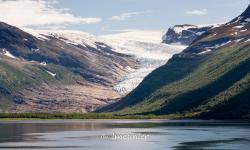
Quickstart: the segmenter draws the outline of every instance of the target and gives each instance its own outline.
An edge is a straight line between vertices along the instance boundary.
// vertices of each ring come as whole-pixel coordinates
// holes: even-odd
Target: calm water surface
[[[49,121],[43,120],[39,121],[0,121],[0,149],[13,150],[21,149],[36,150],[44,149],[49,150],[57,149],[62,150],[102,149],[113,150],[165,150],[169,149],[178,150],[203,150],[211,149],[226,150],[230,149],[235,150],[250,150],[250,121],[223,121],[179,120],[107,120],[47,120]]]

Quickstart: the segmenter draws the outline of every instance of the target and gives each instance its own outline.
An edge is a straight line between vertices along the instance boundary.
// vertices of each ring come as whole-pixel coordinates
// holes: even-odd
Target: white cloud
[[[149,11],[145,11],[131,12],[123,13],[117,16],[113,16],[110,18],[108,19],[110,20],[114,20],[121,21],[126,20],[134,16],[139,15],[147,14],[153,12],[151,11],[147,10]]]
[[[207,9],[203,9],[199,10],[195,10],[187,11],[186,14],[191,15],[198,15],[199,16],[206,15],[208,11]]]
[[[117,30],[111,30],[109,31],[116,32],[132,32],[140,30],[138,29],[119,29]]]
[[[52,0],[48,1],[42,0],[16,0],[10,1],[0,0],[0,21],[4,22],[20,27],[54,27],[52,28],[59,27],[65,27],[65,25],[72,24],[87,24],[96,23],[101,21],[101,18],[91,17],[86,17],[88,18],[77,16],[76,16],[70,13],[68,8],[55,8],[55,5],[59,2],[56,0]]]

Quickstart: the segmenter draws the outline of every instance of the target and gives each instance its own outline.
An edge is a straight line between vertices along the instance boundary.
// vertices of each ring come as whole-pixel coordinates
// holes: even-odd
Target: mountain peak
[[[240,15],[232,20],[232,21],[229,22],[229,24],[236,23],[237,24],[238,23],[242,23],[249,22],[250,18],[250,4],[249,4],[245,11]]]
[[[196,25],[185,24],[181,25],[176,25],[173,27],[169,28],[164,36],[162,37],[163,43],[169,44],[173,44],[190,45],[196,38],[209,30],[215,26],[213,25]]]
[[[247,8],[240,16],[241,17],[245,19],[248,18],[250,18],[250,3]]]

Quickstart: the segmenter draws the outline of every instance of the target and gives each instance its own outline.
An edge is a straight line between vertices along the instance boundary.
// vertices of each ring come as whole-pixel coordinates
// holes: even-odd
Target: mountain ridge
[[[207,25],[196,25],[185,24],[181,25],[176,25],[172,27],[169,28],[162,38],[162,43],[171,44],[176,44],[189,45],[198,37],[206,32],[211,29],[219,26],[219,24]]]
[[[89,36],[83,33],[74,36],[66,32],[58,34],[52,33],[36,33],[35,36],[16,27],[4,23],[0,23],[0,87],[1,91],[0,96],[1,100],[0,107],[3,111],[26,112],[52,112],[56,111],[69,112],[85,112],[90,111],[101,105],[103,105],[117,99],[121,96],[111,88],[119,79],[123,75],[129,72],[125,67],[129,66],[135,69],[139,63],[131,56],[112,51],[111,47],[103,43],[90,39],[88,41],[84,39],[85,43],[75,41]],[[103,95],[105,92],[110,94]],[[96,90],[96,94],[92,93]]]
[[[249,31],[250,27],[248,17],[244,19],[236,19],[245,17],[241,15],[234,20],[235,20],[209,30],[193,41],[190,46],[180,53],[175,55],[163,66],[155,70],[145,78],[139,86],[127,96],[120,101],[102,109],[105,111],[114,111],[115,114],[122,115],[148,114],[167,115],[177,115],[185,117],[218,118],[222,118],[233,119],[246,118],[250,115],[249,108],[249,82],[250,71],[249,64],[250,56],[249,49],[250,39],[249,41],[250,33]],[[249,14],[250,6],[242,14]],[[233,108],[233,104],[238,105],[240,108]]]

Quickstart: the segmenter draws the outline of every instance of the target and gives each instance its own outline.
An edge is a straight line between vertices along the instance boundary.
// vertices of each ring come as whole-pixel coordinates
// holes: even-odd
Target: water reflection
[[[65,150],[90,149],[107,149],[112,150],[121,149],[119,150],[136,149],[150,150],[153,149],[162,149],[191,150],[195,149],[199,150],[206,149],[248,149],[250,145],[250,122],[246,121],[212,121],[174,120],[142,120],[138,121],[134,120],[90,120],[86,121],[76,120],[64,120],[48,121],[42,120],[40,121],[4,121],[0,122],[0,149],[61,149]]]

